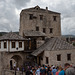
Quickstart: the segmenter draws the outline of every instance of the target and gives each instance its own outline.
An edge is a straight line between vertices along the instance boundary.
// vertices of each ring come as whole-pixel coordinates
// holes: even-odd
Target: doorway
[[[13,69],[12,60],[10,60],[10,70],[12,70]]]

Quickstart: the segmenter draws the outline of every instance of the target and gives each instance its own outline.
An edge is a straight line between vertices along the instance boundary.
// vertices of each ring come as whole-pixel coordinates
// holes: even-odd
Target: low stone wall
[[[23,74],[22,73],[21,71],[16,71],[16,74],[14,70],[3,70],[2,73],[2,75],[20,75],[25,75],[25,72],[23,72]]]

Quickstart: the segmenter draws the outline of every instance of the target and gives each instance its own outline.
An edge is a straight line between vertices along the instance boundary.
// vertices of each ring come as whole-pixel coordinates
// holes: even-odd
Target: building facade
[[[32,51],[32,55],[37,56],[37,63],[41,65],[43,64],[48,65],[60,65],[64,67],[65,62],[66,63],[69,63],[73,65],[75,65],[75,57],[74,59],[75,53],[75,47],[71,44],[67,43],[69,42],[64,41],[60,38],[50,38],[46,43],[39,48],[33,52]]]
[[[56,37],[61,36],[61,22],[60,13],[55,12],[48,10],[48,7],[45,8],[47,9],[43,9],[38,6],[35,6],[35,7],[27,9],[22,10],[20,14],[20,32],[19,33],[22,37],[24,33],[24,31],[28,31],[32,30],[33,31],[37,31],[45,33],[47,37]]]
[[[62,65],[62,66],[67,62],[73,65],[75,65],[75,47],[65,41],[62,40],[61,35],[61,22],[60,13],[55,12],[48,10],[47,6],[46,9],[43,9],[38,6],[35,6],[35,7],[22,10],[20,14],[20,26],[19,35],[15,34],[11,32],[0,37],[0,75],[9,75],[7,74],[2,74],[4,70],[5,69],[12,70],[14,68],[14,64],[16,65],[16,69],[18,67],[21,69],[23,65],[25,68],[25,65],[30,65],[30,63],[32,63],[31,65],[35,65],[35,63],[39,64],[40,65],[44,65],[42,64],[49,65]]]

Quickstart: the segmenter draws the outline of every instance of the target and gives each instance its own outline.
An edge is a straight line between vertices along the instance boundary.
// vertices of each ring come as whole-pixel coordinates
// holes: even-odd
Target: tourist
[[[36,75],[40,75],[40,68],[38,67],[36,71]]]
[[[33,75],[36,75],[36,71],[37,70],[33,69]]]
[[[64,69],[59,72],[59,75],[65,75],[65,73],[66,69],[70,67],[70,64],[69,63],[65,63],[64,68]]]
[[[55,75],[59,75],[59,73],[62,69],[61,65],[60,67],[59,65],[57,69],[58,70]]]
[[[26,75],[34,75],[32,74],[34,73],[30,72],[29,68],[26,72]]]
[[[17,67],[17,71],[19,71],[19,67]]]
[[[22,75],[25,70],[23,66],[22,67]]]
[[[53,75],[55,75],[57,71],[57,68],[56,70],[55,65],[52,70]]]
[[[13,65],[14,69],[16,68],[16,63],[15,61]]]
[[[41,70],[40,69],[40,74],[43,75],[47,74],[46,73],[46,70],[43,66]]]
[[[53,75],[52,70],[53,69],[49,68],[48,73],[47,75]]]
[[[47,69],[48,67],[48,72],[50,70],[50,66],[48,64]]]
[[[65,72],[66,75],[75,75],[75,68],[71,66],[72,67],[67,68]]]

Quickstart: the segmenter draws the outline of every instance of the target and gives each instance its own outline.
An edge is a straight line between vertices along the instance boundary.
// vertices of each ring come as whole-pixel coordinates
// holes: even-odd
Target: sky
[[[75,0],[0,0],[0,32],[8,32],[12,31],[15,32],[15,31],[19,31],[20,21],[19,22],[20,17],[20,13],[22,9],[24,9],[34,7],[38,5],[42,8],[45,9],[47,6],[49,10],[61,13],[61,31],[62,35],[75,35]]]

